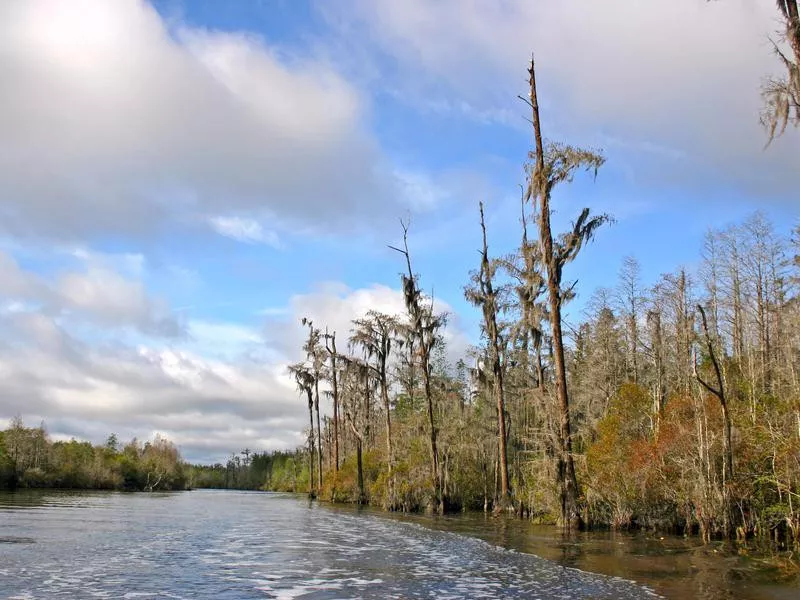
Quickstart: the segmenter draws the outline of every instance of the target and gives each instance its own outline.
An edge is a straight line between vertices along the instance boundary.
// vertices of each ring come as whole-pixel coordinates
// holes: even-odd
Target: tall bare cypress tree
[[[336,332],[329,333],[327,327],[324,335],[325,343],[325,348],[328,353],[330,362],[329,374],[331,383],[331,395],[333,406],[333,417],[332,421],[333,429],[333,459],[332,463],[334,474],[338,474],[339,464],[339,408],[340,404],[339,391],[338,368],[337,363],[338,353],[336,347]]]
[[[313,322],[309,319],[304,317],[301,324],[308,326],[309,332],[307,340],[303,348],[306,352],[308,360],[310,364],[310,372],[313,378],[314,402],[314,407],[316,415],[317,457],[317,480],[318,490],[322,490],[323,480],[323,454],[320,422],[319,399],[319,383],[323,375],[325,361],[324,356],[324,350],[321,345],[321,334],[320,329],[313,326]]]
[[[556,387],[559,411],[559,424],[558,483],[560,487],[562,524],[569,527],[578,526],[583,522],[579,502],[580,492],[576,476],[572,451],[572,440],[562,327],[562,304],[569,292],[562,289],[562,268],[577,256],[584,243],[590,240],[597,228],[610,219],[605,215],[590,217],[590,210],[585,207],[573,225],[573,229],[554,240],[551,227],[551,195],[556,184],[571,182],[577,170],[592,170],[596,175],[597,169],[604,163],[604,158],[597,153],[557,143],[549,143],[545,146],[542,135],[534,62],[532,57],[529,70],[530,97],[528,103],[531,108],[534,134],[535,150],[531,157],[534,162],[526,197],[538,210],[539,239],[541,248],[543,265],[546,270]]]

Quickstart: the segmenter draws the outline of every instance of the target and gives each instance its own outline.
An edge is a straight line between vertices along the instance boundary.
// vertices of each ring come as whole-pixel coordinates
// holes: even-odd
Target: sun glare
[[[121,3],[114,2],[100,3],[89,3],[84,0],[75,0],[71,2],[45,2],[38,5],[37,10],[29,12],[29,27],[26,27],[28,40],[40,48],[47,60],[66,66],[80,69],[91,68],[109,57],[125,36],[125,20],[120,10]]]

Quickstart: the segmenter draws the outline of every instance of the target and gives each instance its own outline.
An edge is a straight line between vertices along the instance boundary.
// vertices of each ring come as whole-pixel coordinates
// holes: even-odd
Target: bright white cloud
[[[0,251],[0,296],[11,302],[50,300],[50,292],[45,284],[32,274],[21,269],[12,256]]]
[[[245,211],[267,214],[287,227],[323,223],[328,227],[354,224],[353,214],[373,218],[396,201],[391,177],[383,178],[380,153],[364,127],[365,105],[359,94],[326,63],[281,54],[254,35],[208,31],[181,27],[171,31],[156,11],[144,0],[9,0],[0,4],[0,70],[5,74],[0,101],[0,183],[2,227],[7,233],[79,239],[98,233],[142,234],[171,223],[191,224],[203,215]]]
[[[84,264],[92,267],[112,270],[126,276],[135,278],[139,278],[145,273],[146,265],[146,260],[143,254],[130,252],[122,253],[105,253],[79,246],[69,250],[70,254]]]
[[[141,282],[128,280],[109,270],[91,268],[83,273],[68,273],[59,278],[55,288],[61,302],[61,308],[66,311],[77,312],[97,323],[108,326],[123,326],[132,324],[144,333],[177,336],[182,335],[182,328],[165,302],[150,298]]]

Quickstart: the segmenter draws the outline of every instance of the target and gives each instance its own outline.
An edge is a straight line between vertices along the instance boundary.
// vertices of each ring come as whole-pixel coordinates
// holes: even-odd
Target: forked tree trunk
[[[354,437],[356,449],[357,473],[357,481],[358,491],[357,504],[366,504],[367,499],[366,495],[363,472],[363,444],[364,436],[362,432],[356,427],[353,416],[349,410],[345,409],[346,417]]]

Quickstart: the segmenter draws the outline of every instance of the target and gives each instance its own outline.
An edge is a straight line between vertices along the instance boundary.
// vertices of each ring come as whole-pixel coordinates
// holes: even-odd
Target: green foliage
[[[175,446],[169,441],[159,437],[143,444],[133,440],[120,451],[116,437],[112,435],[104,445],[94,446],[90,443],[75,440],[51,442],[43,427],[28,428],[17,418],[7,430],[0,432],[0,489],[17,487],[36,488],[94,489],[145,490],[185,490],[187,483],[184,464]]]
[[[308,466],[303,451],[285,452],[278,451],[274,452],[252,453],[247,451],[236,455],[232,455],[225,464],[218,463],[213,465],[192,465],[187,467],[187,476],[192,488],[262,490],[301,492],[308,490]]]
[[[12,489],[16,487],[17,481],[15,465],[13,460],[6,449],[4,432],[0,431],[0,489]]]

